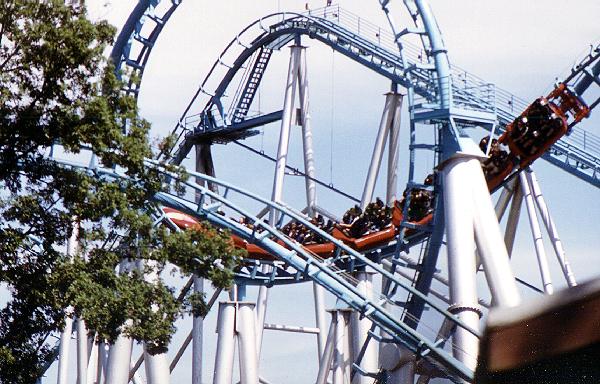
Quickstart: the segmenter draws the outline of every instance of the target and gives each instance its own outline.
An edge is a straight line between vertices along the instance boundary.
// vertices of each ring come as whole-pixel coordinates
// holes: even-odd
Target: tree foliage
[[[52,359],[52,347],[45,338],[61,328],[67,315],[83,319],[92,335],[102,340],[113,341],[121,331],[139,341],[145,341],[155,353],[164,350],[174,330],[173,321],[184,311],[202,311],[203,299],[193,296],[178,303],[173,290],[161,280],[147,281],[144,273],[160,271],[172,263],[185,274],[195,273],[211,280],[217,287],[227,287],[231,282],[233,269],[239,256],[227,233],[205,226],[179,233],[155,227],[147,211],[153,195],[163,187],[158,171],[144,167],[143,159],[152,155],[148,140],[149,124],[137,115],[135,100],[120,93],[121,85],[102,54],[116,32],[108,23],[88,21],[84,5],[61,1],[3,0],[0,4],[0,183],[3,191],[0,195],[0,284],[10,295],[9,301],[0,311],[0,383],[33,383],[45,364]],[[102,180],[87,173],[58,166],[44,158],[48,147],[58,142],[70,153],[77,154],[82,146],[92,147],[102,165],[124,168],[127,178],[118,181]],[[66,244],[76,227],[78,231],[78,253],[67,256]],[[118,274],[115,269],[135,260],[152,260]],[[155,270],[144,269],[143,265],[153,265]]]

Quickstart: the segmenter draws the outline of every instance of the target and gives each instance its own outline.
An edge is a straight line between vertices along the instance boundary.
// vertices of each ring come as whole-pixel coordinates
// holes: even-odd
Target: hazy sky
[[[600,41],[600,2],[593,0],[570,2],[558,0],[517,0],[495,1],[459,0],[430,0],[443,34],[451,62],[530,101],[548,92],[555,78],[566,75],[576,59],[582,56],[591,43]],[[221,50],[245,26],[256,19],[274,11],[303,11],[306,1],[281,0],[257,1],[240,0],[220,2],[185,0],[162,33],[148,64],[139,101],[142,114],[153,123],[153,136],[161,136],[170,131]],[[382,95],[389,90],[389,82],[309,39],[302,42],[309,47],[307,52],[318,177],[360,197],[384,99]],[[600,230],[597,225],[600,209],[596,199],[600,191],[544,162],[538,161],[534,166],[576,275],[583,280],[599,275]],[[267,330],[262,363],[263,377],[274,383],[306,383],[316,377],[314,336],[274,334]],[[217,175],[266,196],[270,195],[270,182],[273,172],[272,164],[256,158],[232,145],[215,147],[214,152]],[[273,289],[271,305],[266,322],[313,326],[311,285]],[[281,109],[288,53],[286,48],[273,56],[270,70],[261,89],[260,110]],[[515,274],[541,286],[526,219],[523,215],[513,259]],[[92,18],[107,18],[119,27],[135,3],[131,0],[90,0],[89,5]],[[387,25],[376,0],[339,1],[342,7],[383,27]],[[278,124],[265,127],[264,134],[248,140],[249,144],[272,155],[276,152]],[[214,312],[207,318],[205,382],[210,382],[214,345]],[[302,209],[303,202],[302,179],[288,177],[284,200]],[[319,189],[319,204],[340,215],[350,203]],[[400,180],[405,183],[406,173],[408,124],[406,117],[402,126]],[[296,128],[290,144],[290,164],[301,166],[301,142]],[[547,251],[556,285],[565,286],[548,243]],[[176,378],[189,381],[189,354],[174,373]],[[587,120],[582,126],[599,135],[598,117]],[[182,340],[190,329],[189,321],[182,321],[176,340]],[[310,9],[324,6],[324,1],[308,1]],[[384,196],[384,183],[379,183],[376,195]],[[407,20],[398,13],[397,21]]]

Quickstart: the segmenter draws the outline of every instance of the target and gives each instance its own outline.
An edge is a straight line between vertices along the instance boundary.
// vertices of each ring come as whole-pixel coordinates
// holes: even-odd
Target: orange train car
[[[507,130],[499,139],[500,143],[508,145],[512,155],[519,157],[519,168],[524,168],[540,157],[557,141],[568,132],[569,128],[589,115],[590,110],[583,100],[576,95],[563,84],[559,84],[547,97],[541,97],[534,101],[523,113],[507,126]]]
[[[380,231],[369,233],[359,238],[352,238],[345,235],[338,227],[334,228],[332,233],[333,237],[343,242],[354,249],[360,251],[370,249],[390,241],[393,239],[397,232],[397,228],[402,220],[402,210],[397,202],[395,203],[392,215],[392,223],[386,228]],[[232,239],[235,246],[242,249],[246,249],[248,255],[251,259],[272,261],[277,259],[258,245],[250,243],[235,235],[231,235]],[[162,207],[165,214],[180,228],[183,230],[202,225],[196,220],[190,216],[172,208]],[[328,243],[303,245],[306,250],[323,258],[333,257],[335,250],[335,245],[329,241]],[[432,220],[432,214],[429,214],[417,222],[411,223],[417,225],[426,225]],[[277,241],[280,245],[285,246],[282,241]],[[415,231],[408,229],[407,233]]]

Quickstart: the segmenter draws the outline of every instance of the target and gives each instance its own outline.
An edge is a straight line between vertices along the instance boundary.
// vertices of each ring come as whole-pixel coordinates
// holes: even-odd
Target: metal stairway
[[[255,60],[246,82],[242,88],[242,92],[238,99],[237,105],[233,110],[231,121],[233,123],[239,123],[244,120],[248,113],[250,107],[260,85],[262,78],[272,54],[273,50],[266,47],[261,47]],[[235,101],[232,105],[235,105]]]
[[[394,38],[390,33],[339,7],[332,7],[319,11],[313,11],[308,14],[286,13],[282,22],[281,18],[267,28],[264,27],[265,19],[255,23],[262,28],[258,37],[253,37],[253,45],[247,47],[240,57],[249,56],[249,52],[257,50],[267,46],[271,49],[278,49],[289,42],[294,35],[305,34],[329,46],[353,60],[405,87],[413,87],[415,93],[420,99],[416,100],[415,111],[426,111],[439,105],[438,95],[435,94],[435,72],[433,66],[426,61],[425,54],[417,47],[403,40],[406,62],[398,52]],[[452,72],[452,96],[455,107],[473,114],[480,113],[487,122],[498,121],[497,133],[502,133],[507,125],[511,122],[528,106],[528,102],[473,75],[453,65]],[[585,135],[588,143],[596,141],[595,135],[577,130],[569,137],[565,137],[553,145],[543,158],[567,172],[600,188],[600,149],[593,146],[582,147],[574,137]],[[200,129],[179,124],[173,132],[180,138],[177,159],[183,159],[192,145],[182,143],[188,140],[193,140],[203,133]],[[216,107],[235,72],[241,68],[243,61],[229,70],[204,108],[204,112],[211,110],[218,111]],[[467,120],[465,124],[473,126],[481,122]],[[251,89],[247,91],[249,95],[257,90]],[[188,137],[181,132],[187,129]],[[218,129],[226,131],[227,125]]]

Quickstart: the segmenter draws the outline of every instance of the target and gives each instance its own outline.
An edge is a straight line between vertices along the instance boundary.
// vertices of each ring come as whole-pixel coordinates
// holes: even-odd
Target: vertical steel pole
[[[337,316],[334,315],[334,311],[331,311],[332,318],[327,337],[323,353],[320,361],[316,384],[327,384],[327,379],[331,368],[333,357],[335,337],[336,328]]]
[[[311,217],[315,216],[316,198],[315,167],[313,143],[313,136],[311,124],[311,117],[309,107],[309,90],[307,73],[306,54],[306,47],[300,47],[300,59],[299,76],[298,80],[299,84],[299,102],[301,106],[301,122],[302,130],[304,159],[305,173],[308,177],[305,177],[307,203],[308,209],[308,215]]]
[[[502,190],[495,207],[495,212],[499,222],[504,215],[509,203],[511,198],[515,192],[514,188],[516,179],[505,185]]]
[[[351,325],[351,318],[352,310],[348,309],[342,309],[341,311],[344,321],[344,332],[343,355],[343,371],[344,383],[350,383],[352,367],[354,362],[356,353],[353,349],[353,345]]]
[[[520,304],[520,295],[518,291],[515,278],[511,268],[510,263],[497,218],[479,160],[473,159],[467,163],[469,175],[469,181],[472,185],[472,200],[474,204],[474,225],[476,242],[490,290],[497,305],[511,307]]]
[[[511,257],[514,245],[515,238],[520,215],[523,198],[523,194],[519,179],[516,177],[513,187],[514,191],[509,213],[507,220],[504,238],[505,243],[509,257]]]
[[[285,170],[287,159],[291,127],[293,118],[295,97],[296,92],[301,51],[302,47],[297,45],[292,46],[285,92],[283,111],[276,163],[275,168],[275,172],[271,200],[277,202],[281,201],[283,191]],[[275,210],[271,210],[269,217],[270,224],[274,224],[277,218]]]
[[[447,244],[449,285],[450,300],[453,304],[450,309],[461,320],[474,329],[479,329],[479,314],[475,278],[476,268],[474,236],[473,213],[471,179],[468,163],[473,160],[479,166],[477,160],[467,157],[454,157],[443,166],[443,190]],[[454,348],[453,353],[456,358],[470,368],[474,369],[477,363],[478,345],[478,339],[472,334],[457,326],[454,336]]]
[[[203,356],[202,352],[203,344],[203,317],[199,316],[193,316],[192,341],[192,384],[202,384],[202,370]],[[194,293],[204,294],[204,279],[198,277],[194,277]]]
[[[69,307],[65,311],[66,316],[64,329],[62,330],[60,338],[59,355],[59,361],[57,383],[60,384],[66,384],[68,379],[68,366],[70,347],[70,343],[73,327],[73,320],[72,316],[73,308]],[[77,221],[75,220],[72,225],[72,231],[67,243],[67,248],[66,252],[71,261],[77,253],[78,247],[79,225]],[[78,367],[79,365],[79,357],[78,359]]]
[[[85,383],[88,384],[94,384],[95,382],[94,380],[97,374],[98,365],[99,357],[98,359],[99,346],[97,342],[96,342],[94,338],[90,338],[91,342],[89,350],[90,350],[89,354],[87,370],[87,375]]]
[[[394,108],[394,93],[390,92],[386,94],[386,96],[384,108],[381,119],[379,128],[374,146],[372,155],[365,183],[361,200],[361,209],[363,209],[371,202],[373,195],[379,171],[387,137],[388,136],[389,128],[392,122],[395,111]]]
[[[317,336],[318,360],[321,364],[325,351],[326,339],[325,331],[326,327],[326,313],[324,301],[324,288],[317,284],[313,282],[313,289],[315,312],[316,327],[319,328],[319,333]]]
[[[148,351],[147,344],[144,344],[144,361],[147,384],[168,384],[170,381],[170,376],[169,361],[166,352],[153,354]],[[144,263],[140,263],[143,271],[145,274],[144,279],[150,284],[157,284],[159,280],[158,270],[157,269],[159,263],[153,260],[149,260]],[[159,308],[152,308],[153,312]]]
[[[77,384],[86,384],[87,379],[88,357],[88,332],[86,328],[85,323],[83,319],[78,319],[76,328],[77,330]]]
[[[353,351],[358,354],[368,337],[372,325],[371,321],[365,318],[361,319],[360,315],[357,311],[353,311],[351,318]],[[364,371],[373,373],[378,370],[377,347],[372,339],[367,347],[359,365]],[[358,283],[356,288],[361,293],[369,300],[373,299],[373,272],[360,271],[357,274]],[[372,382],[372,378],[367,377],[359,374],[355,374],[352,383],[357,384],[367,384]]]
[[[299,88],[299,102],[301,106],[302,116],[301,120],[303,140],[304,163],[306,176],[305,183],[308,213],[309,217],[315,217],[317,202],[315,176],[315,168],[313,141],[313,135],[311,123],[311,118],[309,106],[309,85],[307,72],[306,53],[306,47],[300,47]],[[317,338],[318,361],[320,361],[324,352],[325,342],[325,323],[324,288],[313,282],[313,290],[315,310],[316,324],[320,331]]]
[[[541,189],[535,174],[532,170],[531,172],[527,172],[527,176],[544,224],[547,230],[552,242],[554,250],[564,275],[569,287],[577,286],[576,280],[569,263],[566,258],[566,255],[556,227],[544,198],[542,194]]]
[[[335,311],[337,316],[335,334],[335,340],[333,364],[333,384],[346,384],[350,382],[350,378],[352,362],[352,353],[351,348],[352,344],[350,331],[349,327],[350,323],[350,310],[346,309],[339,309]]]
[[[106,379],[105,384],[127,384],[129,381],[129,376],[132,346],[132,339],[121,334],[110,348],[105,370],[105,375]],[[131,269],[131,263],[126,260],[120,262],[120,269],[119,273],[128,273]]]
[[[215,176],[215,171],[211,148],[211,144],[203,143],[195,146],[196,156],[196,171],[210,176]],[[208,189],[214,192],[218,192],[218,186],[213,183],[208,183]],[[196,178],[196,183],[201,185],[205,185],[204,180]],[[199,196],[196,196],[196,200],[199,200]]]
[[[538,219],[535,209],[535,205],[529,184],[529,182],[525,172],[521,172],[519,176],[520,176],[521,185],[524,196],[534,243],[541,277],[545,293],[548,294],[553,294],[553,287],[547,259],[544,246]]]
[[[338,309],[331,314],[335,317],[335,319],[332,324],[335,324],[334,341],[334,347],[332,368],[333,372],[332,377],[332,384],[343,384],[343,371],[344,349],[344,340],[345,336],[344,333],[344,322],[342,314]]]
[[[284,101],[284,106],[280,134],[271,201],[280,202],[282,198],[290,135],[298,76],[298,70],[300,62],[300,54],[302,47],[298,45],[291,46],[291,51]],[[262,285],[259,289],[256,309],[257,317],[257,349],[260,357],[260,352],[262,345],[262,338],[268,298],[268,288]],[[276,211],[273,208],[269,213],[269,223],[274,226],[278,219]]]
[[[241,384],[259,384],[259,379],[256,344],[254,303],[246,302],[238,302],[236,321],[236,327],[238,338],[240,369],[240,374]]]
[[[97,369],[96,382],[97,384],[102,383],[102,378],[104,375],[105,383],[107,376],[106,371],[108,363],[108,346],[104,342],[100,342],[98,346],[98,360]]]
[[[215,364],[213,378],[213,384],[232,384],[232,377],[234,354],[234,337],[236,306],[235,302],[219,302],[219,310],[217,328],[218,337],[217,342],[217,349],[215,357]]]
[[[58,371],[58,375],[57,384],[67,384],[68,380],[68,366],[70,347],[70,342],[72,331],[73,319],[68,314],[65,319],[65,324],[60,336],[59,359]]]
[[[386,201],[388,206],[392,206],[397,197],[397,180],[399,151],[399,140],[403,95],[398,93],[394,93],[394,100],[393,119],[389,134],[388,160],[387,179]]]
[[[203,356],[202,352],[203,348],[203,330],[204,318],[200,316],[193,316],[192,341],[192,384],[201,384],[202,380],[202,376]],[[196,154],[196,171],[215,177],[215,172],[211,148],[211,144],[199,144],[195,146]],[[194,278],[194,293],[204,295],[204,280],[196,276]],[[218,192],[218,187],[212,183],[209,183],[208,186],[211,191]],[[206,185],[203,179],[197,179],[196,183],[202,185]],[[196,197],[196,202],[200,201],[199,193]]]

